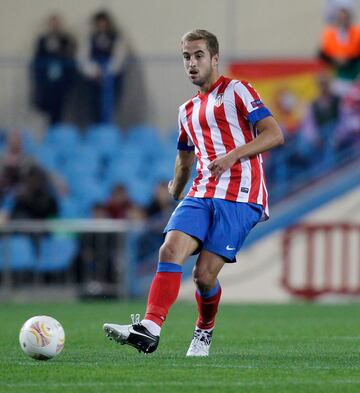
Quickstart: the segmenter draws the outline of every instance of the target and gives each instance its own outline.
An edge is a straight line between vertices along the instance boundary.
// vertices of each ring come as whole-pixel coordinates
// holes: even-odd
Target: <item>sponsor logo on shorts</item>
[[[231,251],[235,250],[235,247],[230,247],[232,246],[228,245],[226,246],[226,250]]]

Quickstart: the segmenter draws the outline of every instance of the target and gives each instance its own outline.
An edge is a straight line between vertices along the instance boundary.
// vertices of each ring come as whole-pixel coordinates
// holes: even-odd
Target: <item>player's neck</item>
[[[220,76],[218,72],[214,72],[207,82],[202,86],[199,87],[199,90],[201,94],[206,94],[212,87],[217,81],[218,80]]]

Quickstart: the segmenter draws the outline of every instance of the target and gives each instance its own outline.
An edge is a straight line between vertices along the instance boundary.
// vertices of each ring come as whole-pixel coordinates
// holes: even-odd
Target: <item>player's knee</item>
[[[200,291],[207,291],[211,289],[214,285],[215,282],[216,284],[216,277],[213,276],[210,271],[206,270],[202,270],[195,268],[194,267],[193,274],[193,279],[196,286]]]
[[[172,242],[165,242],[160,248],[159,253],[160,261],[173,262],[178,262],[181,258],[180,251],[178,247]]]

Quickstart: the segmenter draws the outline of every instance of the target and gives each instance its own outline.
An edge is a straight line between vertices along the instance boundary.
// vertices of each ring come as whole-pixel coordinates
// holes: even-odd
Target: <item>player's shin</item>
[[[141,323],[150,331],[152,330],[155,334],[159,336],[161,327],[167,316],[169,309],[176,300],[179,292],[182,273],[182,266],[174,263],[160,262],[158,266],[157,272],[152,282],[149,294],[145,317]]]
[[[197,303],[198,309],[198,318],[196,323],[196,327],[200,329],[206,330],[210,330],[214,327],[215,323],[215,316],[216,316],[221,296],[221,287],[219,281],[217,281],[216,286],[209,291],[203,292],[196,290],[195,295]]]

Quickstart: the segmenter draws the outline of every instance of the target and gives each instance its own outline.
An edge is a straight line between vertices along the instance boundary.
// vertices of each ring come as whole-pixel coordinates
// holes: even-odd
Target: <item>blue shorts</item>
[[[199,240],[200,246],[196,253],[203,249],[222,256],[228,262],[236,262],[235,258],[250,230],[258,223],[262,216],[263,208],[261,205],[251,203],[235,202],[220,199],[216,199],[187,197],[177,206],[163,232],[166,233],[172,230],[177,230],[185,233]]]

